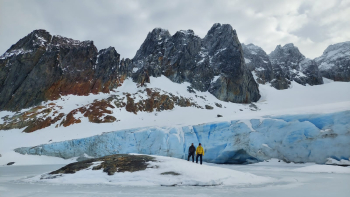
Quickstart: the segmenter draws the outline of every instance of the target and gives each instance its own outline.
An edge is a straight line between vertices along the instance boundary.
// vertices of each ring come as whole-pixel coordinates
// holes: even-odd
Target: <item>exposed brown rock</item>
[[[48,104],[49,108],[45,108],[45,106],[38,106],[31,109],[22,113],[16,114],[14,116],[10,117],[6,116],[1,118],[4,120],[4,124],[0,124],[0,130],[5,130],[17,128],[20,129],[26,127],[28,127],[23,131],[26,132],[31,132],[49,126],[54,123],[60,120],[64,115],[65,114],[60,114],[56,117],[57,111],[54,112],[52,116],[48,117],[47,117],[51,112],[53,109],[53,105],[49,105]],[[40,117],[42,118],[37,118]]]
[[[23,132],[29,133],[43,128],[47,127],[55,123],[61,119],[64,115],[64,113],[60,113],[60,114],[52,119],[51,117],[47,117],[46,119],[40,119],[34,122],[27,127]]]
[[[99,158],[86,160],[69,164],[57,170],[50,173],[48,173],[52,175],[57,174],[73,174],[78,171],[88,168],[93,165],[93,162],[102,162],[102,163],[92,168],[92,170],[98,170],[103,169],[103,172],[105,172],[109,175],[113,175],[116,172],[132,172],[144,170],[146,169],[148,165],[146,162],[155,161],[155,158],[150,156],[144,155],[134,155],[118,154],[114,154],[116,155],[111,155]]]
[[[60,124],[61,127],[61,125],[65,127],[72,125],[72,124],[81,123],[81,120],[80,119],[76,119],[74,116],[79,110],[81,108],[77,109],[76,109],[70,112]]]
[[[128,93],[123,93],[123,95],[112,95],[106,99],[96,100],[92,103],[75,109],[66,114],[61,113],[59,112],[62,106],[58,106],[54,103],[50,103],[45,106],[44,105],[35,107],[20,114],[16,114],[11,117],[7,116],[3,117],[4,123],[0,125],[0,130],[6,130],[16,128],[22,128],[27,127],[23,132],[32,132],[49,126],[60,121],[56,126],[57,129],[60,125],[66,127],[75,124],[81,123],[81,118],[77,118],[76,115],[80,113],[82,117],[88,118],[89,122],[96,123],[108,123],[118,121],[116,117],[114,117],[112,109],[125,107],[126,111],[137,114],[139,111],[148,112],[168,110],[173,110],[175,106],[186,107],[191,107],[204,108],[191,101],[191,99],[180,96],[176,96],[170,93],[158,91],[150,88],[143,89],[145,90],[140,90],[136,93],[132,95]],[[140,97],[139,101],[135,102],[136,97]],[[144,95],[146,92],[146,98]],[[121,78],[120,80],[125,80]]]

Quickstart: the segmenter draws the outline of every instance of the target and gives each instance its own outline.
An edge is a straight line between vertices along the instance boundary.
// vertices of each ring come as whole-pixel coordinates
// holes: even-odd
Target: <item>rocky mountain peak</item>
[[[77,46],[81,47],[85,47],[94,46],[94,45],[93,41],[88,40],[86,41],[72,40],[74,39],[63,37],[58,35],[54,35],[56,36],[53,36],[51,41],[50,44],[54,46],[71,47],[77,47]]]
[[[149,32],[144,42],[136,53],[136,54],[133,59],[135,60],[139,60],[140,59],[146,54],[158,53],[156,51],[162,50],[160,49],[163,47],[161,47],[167,40],[171,38],[169,31],[161,28],[156,28]]]
[[[216,69],[223,70],[222,74],[227,75],[239,76],[243,73],[245,68],[243,55],[242,51],[242,47],[239,41],[235,30],[233,30],[232,26],[228,24],[224,24],[216,23],[212,27],[207,34],[203,39],[203,45],[206,49],[210,60],[210,64]],[[234,60],[236,61],[229,61]]]
[[[271,85],[278,89],[285,89],[283,88],[282,88],[285,82],[283,84],[281,80],[282,79],[276,78],[269,57],[264,50],[260,47],[253,44],[247,44],[249,45],[242,44],[242,47],[246,66],[255,76],[256,81],[261,84],[265,84],[271,81]],[[287,86],[288,88],[288,83]]]
[[[280,45],[277,46],[274,51],[272,51],[269,55],[272,62],[283,62],[287,64],[292,64],[296,65],[297,64],[304,59],[305,59],[305,57],[293,43],[290,43],[283,46],[283,47]]]
[[[323,82],[322,78],[317,67],[316,62],[305,57],[294,44],[290,43],[283,46],[277,45],[274,51],[272,51],[268,56],[263,49],[259,47],[252,44],[246,45],[242,44],[244,55],[245,61],[247,68],[255,74],[257,82],[261,84],[264,84],[268,82],[277,89],[288,89],[292,80],[296,82],[303,85],[307,84],[312,85],[322,84]]]
[[[192,30],[182,30],[177,32],[171,37],[166,36],[165,39],[155,40],[150,39],[156,34],[149,34],[133,59],[137,71],[133,75],[133,79],[137,82],[142,84],[149,81],[149,76],[157,77],[163,74],[171,80],[177,83],[189,82],[194,89],[201,91],[209,91],[221,100],[236,102],[246,102],[257,101],[260,97],[257,85],[252,76],[245,67],[241,46],[236,33],[230,25],[223,25],[216,23],[208,32],[206,36],[202,39],[195,35]],[[158,32],[161,30],[157,29],[152,31]]]
[[[205,37],[210,36],[221,34],[225,34],[233,36],[235,36],[233,35],[237,36],[236,32],[232,27],[230,24],[225,24],[215,23],[210,29]]]
[[[200,40],[200,38],[193,32],[195,31],[188,29],[190,30],[182,30],[178,31],[171,37],[171,41],[170,42],[175,44],[179,47],[183,47],[188,44],[192,42],[194,41],[192,40]]]
[[[290,81],[295,81],[300,84],[305,85],[305,84],[314,85],[323,84],[323,80],[320,74],[315,61],[307,59],[305,57],[294,44],[290,43],[283,46],[279,45],[276,48],[276,49],[269,54],[269,57],[276,76],[279,76],[280,79],[286,79]],[[288,88],[288,86],[284,86],[284,88]]]
[[[329,54],[333,51],[335,51],[339,53],[346,53],[346,51],[348,56],[350,52],[350,41],[346,41],[348,42],[343,42],[334,44],[327,47],[325,51],[324,50],[323,55],[331,55],[333,54]]]
[[[0,59],[4,59],[11,56],[16,55],[28,53],[41,47],[43,47],[47,46],[49,42],[50,42],[52,37],[49,32],[45,30],[39,29],[41,30],[35,30],[23,38],[19,40],[16,44],[12,45],[4,54],[0,56]]]
[[[249,49],[250,52],[261,52],[266,54],[266,53],[262,48],[251,43],[247,45],[246,46],[243,42],[242,44],[242,48],[243,46],[246,47],[248,49]]]
[[[156,28],[152,30],[153,31],[148,34],[151,39],[158,40],[163,40],[171,37],[171,35],[168,30],[160,28]]]
[[[90,93],[107,92],[112,88],[119,84],[118,71],[119,59],[120,55],[112,48],[101,50],[99,54],[92,41],[80,41],[60,36],[53,36],[45,30],[35,30],[20,40],[7,51],[0,59],[0,110],[17,110],[36,105],[43,101],[54,100],[63,95],[73,94],[78,95],[86,95]]]
[[[190,30],[181,30],[177,32],[175,32],[186,36],[190,35],[193,36],[195,35],[195,34],[193,30],[189,29]]]
[[[222,25],[219,23],[217,23],[213,25],[204,38],[203,41],[207,46],[209,50],[210,55],[214,55],[212,53],[217,50],[223,49],[226,47],[237,47],[241,44],[240,43],[238,39],[237,34],[235,30],[233,30],[232,26],[228,24],[224,24]],[[224,40],[227,42],[222,42]]]
[[[315,59],[316,62],[321,72],[322,76],[333,80],[340,81],[350,81],[350,41],[346,41],[348,42],[344,42],[335,44],[328,46],[321,56],[316,58]]]

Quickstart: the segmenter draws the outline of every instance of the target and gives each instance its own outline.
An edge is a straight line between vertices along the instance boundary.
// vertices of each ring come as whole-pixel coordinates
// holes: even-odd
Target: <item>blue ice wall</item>
[[[308,162],[325,163],[326,159],[330,157],[338,159],[349,159],[350,155],[350,111],[327,114],[293,115],[279,116],[248,120],[247,123],[238,120],[227,122],[222,122],[210,123],[192,126],[176,127],[154,127],[124,130],[116,131],[90,137],[29,147],[18,148],[14,150],[21,154],[44,155],[66,158],[64,159],[81,156],[85,154],[95,157],[121,153],[136,153],[167,156],[179,158],[187,158],[188,147],[193,142],[196,146],[200,141],[205,149],[204,161],[218,163],[247,163],[259,161],[272,158],[282,159],[286,161],[297,162]]]

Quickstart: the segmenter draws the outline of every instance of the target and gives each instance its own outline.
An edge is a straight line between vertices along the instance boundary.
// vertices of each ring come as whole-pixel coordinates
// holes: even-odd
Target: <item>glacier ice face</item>
[[[177,127],[151,127],[116,131],[85,138],[47,144],[31,147],[24,147],[15,149],[15,151],[22,154],[45,155],[66,158],[64,159],[81,156],[85,154],[95,157],[121,153],[135,153],[166,156],[187,159],[188,148],[191,143],[197,144],[201,142],[205,150],[204,161],[216,163],[247,163],[260,161],[272,158],[276,158],[292,162],[308,162],[325,163],[329,157],[339,160],[350,158],[350,111],[345,111],[328,114],[291,115],[268,117],[246,121],[234,120],[235,121],[210,123],[191,126]]]

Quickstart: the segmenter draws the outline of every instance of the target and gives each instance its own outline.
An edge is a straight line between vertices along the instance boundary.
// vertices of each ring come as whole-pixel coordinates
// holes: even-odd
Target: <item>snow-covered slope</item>
[[[89,118],[78,113],[74,115],[76,119],[81,121],[66,127],[57,123],[30,133],[22,133],[23,129],[2,130],[0,136],[0,164],[6,164],[7,162],[14,161],[18,164],[61,163],[65,163],[72,162],[56,158],[40,156],[36,156],[20,155],[12,150],[21,147],[29,147],[43,144],[88,137],[106,132],[135,128],[156,126],[157,127],[178,127],[213,122],[222,122],[234,120],[239,120],[248,126],[251,119],[262,119],[265,115],[276,116],[288,114],[322,114],[342,111],[350,109],[350,83],[342,82],[332,82],[319,86],[304,86],[291,82],[292,88],[284,90],[277,90],[268,84],[259,86],[262,97],[258,102],[251,105],[237,104],[218,100],[211,94],[207,92],[192,92],[188,91],[188,83],[177,84],[172,82],[167,78],[162,76],[157,78],[151,78],[151,83],[147,85],[147,88],[151,88],[169,95],[183,96],[202,108],[194,106],[182,107],[175,105],[173,109],[160,111],[155,110],[151,112],[145,111],[138,111],[137,114],[128,111],[124,108],[119,108],[112,102],[113,108],[108,108],[112,113],[108,115],[115,116],[118,121],[103,123],[97,123],[89,122]],[[76,109],[85,105],[89,105],[96,100],[106,99],[113,95],[125,96],[122,92],[137,93],[134,100],[141,99],[140,96],[146,96],[146,93],[141,93],[146,87],[138,87],[128,78],[123,85],[110,94],[103,94],[84,96],[66,96],[53,102],[57,112],[67,114]],[[11,117],[17,114],[12,112],[2,111],[0,114],[0,124],[6,123],[6,116]],[[206,109],[204,105],[210,105],[214,109]],[[43,106],[50,106],[49,103],[43,103]],[[25,109],[20,112],[25,112],[31,109]],[[224,117],[217,117],[218,113]]]

